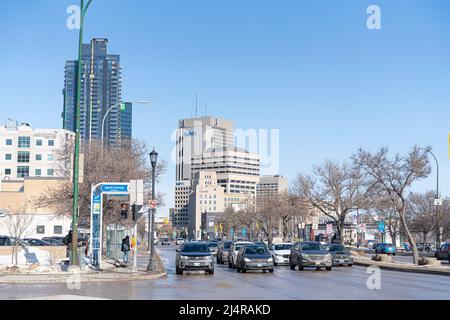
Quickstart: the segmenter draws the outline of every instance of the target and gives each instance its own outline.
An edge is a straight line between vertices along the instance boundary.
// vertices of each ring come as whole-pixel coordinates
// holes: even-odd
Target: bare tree
[[[18,266],[18,254],[20,246],[20,241],[18,240],[25,237],[29,227],[33,220],[33,215],[27,213],[27,205],[23,205],[18,207],[12,208],[8,208],[9,216],[6,223],[8,230],[9,234],[14,238],[14,242],[12,248],[11,263]]]
[[[148,148],[144,142],[136,140],[123,141],[122,144],[112,147],[103,146],[102,141],[93,141],[86,143],[82,146],[82,152],[84,156],[84,165],[83,182],[80,186],[79,200],[80,216],[82,218],[88,219],[90,216],[91,187],[101,182],[128,182],[135,179],[140,179],[144,180],[144,186],[148,199],[151,192],[151,168],[148,157]],[[63,183],[57,189],[50,189],[44,194],[36,200],[35,207],[51,207],[57,212],[62,215],[71,215],[73,193],[71,181],[67,180],[67,182]],[[67,178],[70,176],[71,164],[72,146],[68,145],[60,149],[57,153],[58,172]],[[156,179],[159,179],[166,169],[166,161],[160,160],[156,169]],[[111,205],[116,212],[119,211],[120,202],[110,203],[108,210],[111,210]],[[163,195],[159,193],[158,195],[160,206],[163,202]],[[112,217],[113,221],[117,217]],[[104,217],[111,217],[107,215]]]
[[[339,164],[338,162],[326,161],[323,165],[313,167],[312,175],[307,175],[299,174],[294,184],[294,189],[298,196],[307,200],[312,207],[318,209],[321,213],[330,218],[335,222],[340,241],[344,241],[344,225],[346,217],[351,213],[359,209],[365,208],[367,204],[367,195],[368,189],[364,187],[363,180],[359,168],[345,163]]]
[[[232,228],[236,230],[239,225],[240,225],[237,218],[237,214],[234,209],[235,208],[229,207],[228,207],[223,211],[225,212],[217,214],[216,218],[216,222],[219,226],[219,230],[221,231],[221,237],[228,235]]]
[[[258,200],[258,203],[256,217],[256,221],[258,229],[263,232],[270,246],[273,241],[273,235],[274,231],[278,228],[280,213],[281,198],[278,194],[274,194],[263,198]]]
[[[371,209],[374,210],[376,215],[383,220],[390,237],[394,246],[400,233],[400,218],[396,209],[392,204],[389,198],[377,196],[376,194],[370,197],[371,203]]]
[[[416,244],[408,226],[407,219],[407,205],[408,203],[407,194],[413,183],[429,176],[431,170],[427,156],[427,151],[416,147],[405,156],[398,154],[391,158],[388,157],[388,148],[383,148],[374,154],[360,149],[357,155],[354,156],[355,163],[363,170],[367,178],[367,182],[373,190],[372,191],[378,195],[387,197],[399,215],[402,228],[413,250],[413,262],[418,265],[419,258]]]
[[[446,224],[450,210],[450,204],[446,200],[439,210],[439,214],[436,214],[436,209],[433,201],[435,194],[433,191],[428,191],[426,194],[412,193],[408,196],[409,204],[407,210],[407,215],[412,231],[417,231],[421,233],[423,242],[426,243],[427,236],[430,232],[434,231],[436,243],[439,244],[440,232],[440,228]]]
[[[244,205],[244,209],[236,213],[236,219],[239,225],[245,227],[247,231],[249,234],[249,238],[251,241],[254,237],[255,232],[256,234],[256,207],[253,202],[254,201],[249,201]]]

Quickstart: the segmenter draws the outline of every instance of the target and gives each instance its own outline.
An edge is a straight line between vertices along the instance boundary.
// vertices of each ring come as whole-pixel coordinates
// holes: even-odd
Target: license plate
[[[194,267],[195,265],[196,267],[201,265],[199,264],[201,263],[196,262],[198,263],[194,263]]]
[[[320,265],[322,263],[318,262],[315,262],[316,265]]]
[[[262,267],[264,265],[261,264],[257,264],[257,267]]]
[[[338,263],[344,263],[346,261],[341,259],[340,259],[339,258]]]

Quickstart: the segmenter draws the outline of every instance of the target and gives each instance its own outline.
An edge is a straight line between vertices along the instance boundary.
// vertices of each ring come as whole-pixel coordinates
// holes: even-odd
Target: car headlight
[[[333,259],[332,258],[331,254],[328,254],[325,256],[327,260]]]
[[[248,258],[244,258],[244,261],[248,263],[249,263],[252,261]]]
[[[273,262],[273,258],[270,258],[266,261],[269,262]]]
[[[212,256],[208,256],[207,255],[206,260],[213,260]]]
[[[181,255],[180,258],[184,260],[187,260],[188,258],[188,256],[185,256]]]
[[[305,259],[309,259],[310,258],[309,255],[305,254],[302,254],[302,257]]]

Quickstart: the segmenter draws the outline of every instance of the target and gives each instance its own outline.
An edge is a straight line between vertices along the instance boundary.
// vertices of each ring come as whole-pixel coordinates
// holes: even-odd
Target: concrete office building
[[[189,211],[188,220],[189,236],[197,239],[202,239],[202,233],[206,232],[210,233],[214,231],[214,223],[210,225],[209,221],[215,221],[215,216],[219,213],[224,212],[224,190],[217,182],[217,174],[213,171],[200,171],[195,173],[189,198],[188,213]],[[206,226],[205,221],[207,221]]]
[[[120,56],[107,53],[108,40],[95,38],[88,44],[82,44],[82,66],[80,112],[80,134],[82,140],[102,139],[102,121],[108,109],[121,101],[122,88]],[[132,138],[132,105],[127,102],[125,110],[113,109],[106,118],[104,132],[104,141],[110,145],[115,145]],[[62,116],[63,120],[63,128],[75,132],[75,120],[78,60],[68,60],[65,65],[65,83],[63,91],[64,100]]]
[[[172,223],[173,227],[180,230],[184,230],[187,234],[188,220],[188,211],[189,197],[191,190],[191,180],[185,180],[183,181],[177,181],[175,187],[175,205],[173,209],[172,218]]]
[[[180,120],[176,140],[176,180],[179,181],[192,179],[194,173],[191,169],[191,162],[193,158],[201,157],[205,151],[215,148],[222,148],[233,147],[233,143],[234,125],[232,121],[211,117],[204,117],[200,118],[196,118]]]
[[[257,191],[257,199],[273,196],[274,195],[283,193],[288,191],[289,187],[288,179],[280,175],[273,175],[271,176],[261,176],[259,182],[256,187]]]
[[[62,129],[33,129],[29,124],[23,123],[19,125],[17,121],[9,118],[5,125],[0,127],[0,180],[20,180],[27,177],[58,177],[62,176],[62,168],[65,164],[59,162],[57,158],[57,151],[74,139],[74,133],[70,131]]]

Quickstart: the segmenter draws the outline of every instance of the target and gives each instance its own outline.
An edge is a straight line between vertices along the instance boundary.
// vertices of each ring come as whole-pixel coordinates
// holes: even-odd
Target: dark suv
[[[214,265],[213,256],[211,252],[207,243],[203,242],[188,242],[182,244],[178,250],[177,248],[176,261],[176,275],[182,275],[184,271],[193,271],[204,270],[208,274],[214,274]]]

